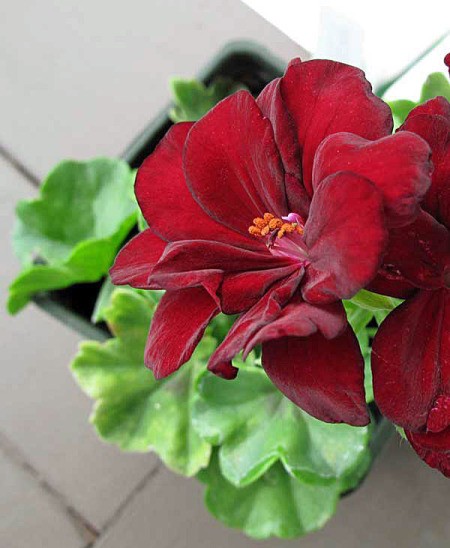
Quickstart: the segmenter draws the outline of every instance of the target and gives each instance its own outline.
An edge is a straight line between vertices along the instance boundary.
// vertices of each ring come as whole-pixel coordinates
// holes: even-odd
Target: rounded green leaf
[[[327,424],[312,418],[283,396],[270,382],[262,369],[241,367],[238,378],[231,382],[205,373],[200,376],[193,412],[193,424],[198,433],[211,444],[220,445],[218,452],[221,470],[226,479],[234,485],[240,487],[249,485],[264,474],[275,462],[280,461],[288,471],[299,478],[325,483],[347,474],[357,465],[362,454],[368,453],[369,427],[357,428],[346,425]]]
[[[339,482],[335,481],[327,484],[312,483],[290,476],[279,463],[275,464],[259,479],[247,487],[238,488],[226,480],[221,473],[217,460],[213,458],[208,469],[201,472],[201,479],[206,483],[205,502],[210,512],[218,519],[230,527],[238,528],[252,538],[263,539],[273,536],[284,538],[295,538],[321,528],[335,512],[340,490]]]
[[[103,277],[111,266],[118,248],[136,222],[137,204],[132,194],[134,173],[125,162],[117,159],[100,158],[87,162],[65,161],[58,165],[48,176],[42,185],[38,199],[19,202],[17,209],[17,220],[13,236],[13,246],[24,267],[23,271],[11,285],[8,308],[13,314],[25,305],[35,292],[63,288],[77,283],[97,281]]]
[[[101,437],[127,451],[143,452],[152,450],[156,452],[170,469],[188,476],[194,475],[209,462],[211,448],[209,443],[203,440],[192,427],[191,420],[192,400],[197,377],[206,366],[205,361],[215,347],[215,341],[208,336],[203,340],[189,362],[168,378],[157,381],[143,363],[144,349],[149,325],[156,302],[151,293],[118,288],[113,294],[110,307],[104,313],[108,324],[116,337],[103,344],[92,342],[82,343],[79,351],[72,364],[72,371],[79,384],[96,402],[91,420]]]

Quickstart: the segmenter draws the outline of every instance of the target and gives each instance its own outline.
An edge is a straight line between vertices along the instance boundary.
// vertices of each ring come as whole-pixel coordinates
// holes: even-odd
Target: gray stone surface
[[[77,529],[58,502],[40,486],[38,482],[19,466],[10,461],[0,449],[0,547],[5,548],[28,548],[32,547],[53,548],[80,548],[85,545],[85,542]]]
[[[158,462],[154,455],[127,455],[99,441],[88,422],[92,402],[80,390],[71,376],[68,366],[77,349],[81,337],[31,304],[16,317],[7,316],[5,305],[7,285],[18,272],[18,265],[12,253],[9,238],[13,217],[13,207],[17,200],[35,195],[35,190],[16,172],[0,160],[0,253],[2,260],[0,275],[0,298],[1,368],[0,385],[1,419],[0,431],[14,443],[33,466],[81,513],[97,527],[101,527],[123,502],[136,485]]]
[[[256,39],[286,60],[303,52],[291,41],[238,0],[227,0],[218,2],[173,0],[129,0],[125,2],[108,2],[104,0],[43,0],[39,2],[17,0],[8,6],[7,15],[0,24],[1,77],[0,102],[0,141],[22,159],[41,178],[58,160],[67,157],[83,158],[105,154],[119,154],[167,102],[169,77],[174,75],[193,76],[227,41],[239,39]]]

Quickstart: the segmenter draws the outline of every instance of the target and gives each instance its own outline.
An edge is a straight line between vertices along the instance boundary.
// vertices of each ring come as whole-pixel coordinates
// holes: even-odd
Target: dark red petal
[[[156,284],[149,284],[148,279],[152,270],[162,254],[167,244],[168,243],[156,236],[149,228],[136,236],[125,245],[117,255],[114,263],[109,272],[112,282],[116,285],[123,285],[128,284],[135,288],[152,289],[157,289],[160,287]]]
[[[270,212],[278,216],[286,215],[287,205],[284,184],[284,172],[278,150],[275,143],[272,127],[268,119],[264,117],[252,96],[248,92],[240,91],[225,99],[195,124],[189,133],[184,152],[184,168],[188,184],[196,200],[214,219],[246,235],[254,217]]]
[[[426,289],[436,289],[449,284],[448,278],[450,269],[450,231],[423,210],[415,222],[400,229],[391,230],[388,250],[383,260],[383,268],[398,273],[414,286]]]
[[[237,374],[237,369],[231,363],[232,359],[242,350],[248,341],[260,328],[269,323],[278,317],[283,307],[291,298],[296,290],[301,279],[302,272],[298,272],[277,283],[246,313],[241,316],[234,324],[232,328],[222,343],[216,350],[212,356],[207,368],[217,375],[230,379],[234,378]]]
[[[285,185],[289,211],[295,212],[305,217],[307,216],[310,200],[309,196],[302,182],[301,153],[297,140],[295,126],[291,117],[282,99],[280,88],[280,77],[269,83],[260,94],[257,99],[257,103],[263,113],[270,121],[273,127],[275,140],[281,156],[285,172]]]
[[[275,257],[269,252],[264,244],[260,243],[258,250],[248,250],[221,243],[202,240],[174,242],[168,245],[163,255],[152,273],[150,281],[159,285],[165,289],[178,289],[202,284],[214,297],[217,293],[224,274],[276,268],[293,265],[289,259]]]
[[[450,120],[450,104],[448,100],[441,96],[431,99],[424,103],[414,108],[407,116],[406,121],[408,121],[412,118],[418,115],[424,114],[437,115],[442,116],[448,120]]]
[[[431,467],[439,470],[445,477],[450,477],[450,427],[444,431],[437,433],[419,433],[405,430],[406,436],[419,457]]]
[[[426,110],[441,112],[445,110],[442,104],[445,100],[447,115],[435,114],[420,114],[412,112],[400,129],[416,133],[429,143],[432,151],[432,160],[434,167],[431,186],[424,200],[422,207],[450,229],[450,104],[442,97],[440,102],[435,102]]]
[[[366,287],[367,290],[384,295],[396,298],[404,299],[413,295],[413,293],[417,291],[417,288],[408,282],[401,276],[390,272],[381,267],[378,272],[376,277]]]
[[[330,340],[326,339],[320,332],[307,337],[287,337],[263,343],[262,360],[264,369],[274,384],[293,402],[308,413],[322,421],[339,423],[343,422],[356,426],[368,425],[370,419],[365,402],[364,385],[364,362],[356,337],[349,326],[342,335]]]
[[[244,358],[257,345],[267,341],[284,337],[306,337],[315,333],[319,332],[327,339],[331,339],[336,337],[342,333],[347,327],[347,317],[342,303],[335,303],[319,306],[310,304],[305,302],[299,297],[294,297],[282,311],[278,318],[260,329],[250,341],[246,345],[244,352]]]
[[[269,289],[274,283],[281,279],[286,278],[298,269],[298,265],[294,264],[293,265],[269,269],[243,272],[225,275],[223,282],[220,289],[221,305],[222,311],[226,314],[238,314],[246,311],[254,305]]]
[[[299,146],[296,137],[295,126],[291,117],[282,99],[280,88],[280,77],[269,83],[260,94],[257,99],[257,103],[263,115],[269,119],[273,127],[275,140],[281,156],[285,171],[301,180],[301,156]]]
[[[301,293],[307,302],[324,304],[345,298],[350,298],[374,278],[380,265],[387,238],[384,219],[383,204],[381,193],[367,180],[351,173],[341,172],[326,178],[319,187],[312,200],[309,217],[305,226],[304,239],[309,249],[308,253],[311,263],[307,268]]]
[[[172,126],[151,155],[144,162],[138,171],[135,187],[135,191],[141,210],[151,229],[168,241],[199,239],[208,239],[225,242],[229,242],[247,247],[253,247],[254,239],[248,235],[244,237],[240,234],[222,225],[208,216],[191,195],[186,183],[182,164],[183,150],[187,135],[193,124],[185,122]]]
[[[449,74],[450,76],[450,53],[447,53],[444,58],[444,64],[447,66]]]
[[[369,141],[351,133],[340,133],[330,136],[322,142],[317,151],[314,163],[313,184],[316,189],[325,177],[342,170],[348,171],[369,179],[382,192],[385,206],[386,218],[390,226],[402,226],[411,222],[416,218],[420,210],[420,203],[430,186],[432,166],[430,160],[431,152],[429,147],[423,139],[411,132],[402,132],[374,141]]]
[[[219,311],[215,302],[203,288],[198,287],[173,291],[169,291],[164,294],[153,317],[147,341],[145,352],[145,363],[153,372],[157,379],[165,377],[177,370],[181,365],[188,361],[202,337],[207,326],[211,320]]]
[[[373,383],[376,402],[383,414],[397,424],[411,430],[418,430],[426,426],[429,414],[440,395],[450,395],[450,291],[444,289],[437,291],[421,291],[392,312],[381,325],[373,341],[372,360]]]
[[[302,152],[303,181],[310,194],[312,194],[312,173],[314,157],[318,146],[328,135],[339,132],[350,132],[370,140],[378,139],[390,134],[392,130],[392,117],[390,109],[383,101],[372,94],[370,85],[365,78],[363,72],[355,67],[327,60],[315,60],[306,62],[290,64],[281,82],[281,91],[283,99],[295,123],[298,141]]]

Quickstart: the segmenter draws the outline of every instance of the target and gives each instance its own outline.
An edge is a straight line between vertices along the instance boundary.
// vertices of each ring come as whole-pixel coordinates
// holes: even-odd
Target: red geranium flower
[[[412,295],[386,318],[374,339],[372,357],[373,381],[376,402],[385,416],[404,428],[408,439],[421,458],[431,466],[440,469],[445,475],[450,476],[450,105],[446,99],[438,97],[414,109],[399,130],[417,133],[428,142],[432,150],[433,173],[431,186],[422,203],[423,210],[415,222],[401,229],[392,230],[389,250],[385,258],[381,274],[377,281],[378,288],[394,296]]]
[[[386,246],[387,227],[409,224],[418,214],[418,204],[429,186],[429,147],[419,136],[406,132],[391,137],[392,120],[389,108],[372,94],[362,72],[352,66],[327,61],[291,62],[284,77],[270,83],[256,100],[244,90],[224,100],[198,122],[174,125],[138,172],[135,193],[150,228],[133,239],[120,253],[111,272],[113,282],[143,288],[167,290],[153,319],[144,360],[158,378],[170,374],[189,358],[208,324],[216,313],[242,314],[209,362],[209,369],[229,379],[238,373],[230,361],[241,349],[246,355],[254,345],[262,343],[262,363],[269,377],[289,398],[309,413],[325,421],[364,425],[369,419],[364,399],[363,360],[355,335],[348,324],[341,299],[351,297],[376,275]]]

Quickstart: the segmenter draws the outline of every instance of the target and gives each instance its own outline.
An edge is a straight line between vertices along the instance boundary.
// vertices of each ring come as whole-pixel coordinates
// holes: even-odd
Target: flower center
[[[263,217],[258,217],[253,219],[253,223],[248,230],[250,234],[258,238],[263,238],[267,246],[271,253],[277,256],[286,256],[304,265],[309,264],[307,253],[307,249],[303,240],[304,226],[304,221],[301,216],[296,213],[290,213],[286,216],[279,218],[271,213],[264,213]]]

